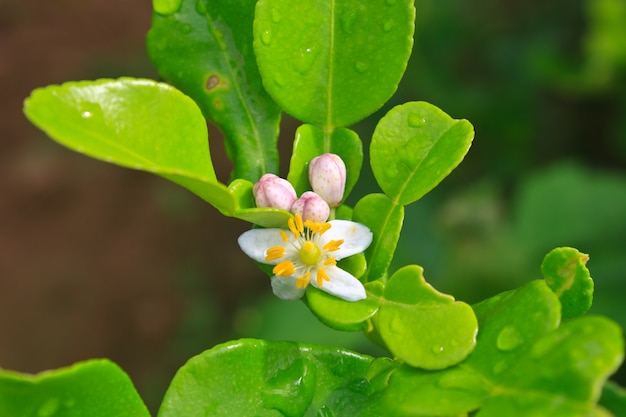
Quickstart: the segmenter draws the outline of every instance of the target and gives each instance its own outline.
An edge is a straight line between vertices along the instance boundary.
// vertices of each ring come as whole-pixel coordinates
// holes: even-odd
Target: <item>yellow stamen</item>
[[[324,265],[327,266],[336,265],[336,259],[334,257],[330,257],[324,261]]]
[[[295,222],[297,229],[300,233],[301,235],[304,231],[304,229],[302,217],[299,214],[295,214]]]
[[[289,238],[287,234],[287,233],[282,230],[280,230],[280,235],[284,243],[288,242]]]
[[[285,253],[285,247],[279,246],[276,246],[269,248],[266,252],[265,260],[269,262],[279,259],[283,257]]]
[[[329,277],[328,276],[323,268],[318,268],[317,273],[317,283],[320,288],[322,286],[324,281],[329,281]]]
[[[333,226],[329,223],[322,223],[314,222],[310,220],[306,220],[308,221],[305,221],[304,225],[314,233],[316,233],[320,235],[321,236],[325,232]]]
[[[274,274],[279,276],[288,277],[294,274],[295,274],[295,268],[294,264],[290,261],[285,260],[287,261],[282,261],[276,265],[273,269]]]
[[[297,279],[296,284],[296,288],[305,288],[307,287],[310,280],[310,272],[307,272],[303,275],[305,276],[298,276]]]
[[[288,221],[288,225],[289,229],[293,234],[296,238],[299,238],[301,235],[296,226],[293,218],[290,218]]]
[[[340,245],[344,243],[344,239],[339,239],[341,240],[332,240],[325,244],[323,248],[323,249],[328,251],[330,252],[339,250]]]

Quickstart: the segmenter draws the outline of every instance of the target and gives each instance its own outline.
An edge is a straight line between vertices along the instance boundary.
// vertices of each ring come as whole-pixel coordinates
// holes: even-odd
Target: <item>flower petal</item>
[[[274,294],[278,297],[284,300],[297,300],[301,298],[304,294],[306,288],[296,288],[296,283],[297,281],[295,276],[284,277],[280,276],[273,276],[271,279],[271,284]]]
[[[329,223],[333,226],[321,236],[320,243],[323,245],[331,240],[338,240],[343,239],[343,242],[338,250],[331,253],[337,260],[342,259],[355,254],[363,252],[372,242],[373,235],[369,228],[362,224],[345,220],[332,220]]]
[[[316,280],[312,278],[311,281],[311,285],[337,297],[338,297],[347,301],[358,301],[366,298],[366,292],[363,285],[359,280],[349,273],[335,266],[330,266],[324,269],[329,279],[330,280],[322,282],[324,284],[318,287]]]
[[[255,261],[267,264],[277,264],[280,260],[280,259],[269,262],[265,260],[265,254],[268,249],[274,246],[284,246],[284,242],[280,233],[282,229],[271,228],[267,229],[255,229],[244,232],[238,239],[239,245],[243,252]]]

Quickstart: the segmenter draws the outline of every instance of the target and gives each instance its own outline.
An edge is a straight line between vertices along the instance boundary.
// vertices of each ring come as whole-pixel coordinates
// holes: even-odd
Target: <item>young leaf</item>
[[[554,291],[561,301],[562,309],[562,318],[568,318],[575,317],[583,314],[591,307],[593,296],[594,284],[589,272],[585,265],[589,259],[589,255],[583,254],[573,248],[556,248],[546,255],[541,265],[541,269],[547,284]]]
[[[252,27],[256,0],[237,1],[179,0],[153,0],[155,13],[147,39],[148,52],[160,75],[194,99],[200,107],[205,116],[217,124],[224,133],[227,151],[235,166],[234,177],[255,181],[267,172],[278,172],[278,153],[276,148],[280,110],[263,89],[252,47]]]
[[[438,108],[426,102],[412,102],[394,107],[380,120],[374,132],[370,148],[370,160],[373,173],[378,183],[387,196],[397,204],[407,205],[417,200],[434,188],[460,163],[468,151],[474,136],[473,126],[466,120],[455,120]]]
[[[308,176],[308,167],[311,160],[324,153],[334,153],[341,157],[346,166],[346,181],[344,195],[344,199],[347,197],[359,178],[363,160],[362,141],[354,131],[343,128],[334,130],[329,136],[321,129],[312,125],[301,125],[296,132],[292,156],[290,162],[290,169],[287,178],[299,194],[311,189]]]
[[[325,127],[327,131],[337,127],[346,127],[364,118],[382,106],[395,91],[405,69],[412,48],[415,12],[412,0],[370,1],[352,0],[336,1],[300,0],[296,2],[288,0],[260,0],[257,5],[254,27],[254,48],[265,87],[270,94],[289,114],[308,123]]]
[[[39,417],[52,417],[56,416],[71,417],[150,417],[149,412],[126,374],[115,364],[107,360],[91,360],[68,367],[35,375],[30,375],[0,370],[0,416]]]
[[[367,225],[373,233],[374,237],[372,242],[365,252],[368,268],[362,278],[364,282],[371,281],[383,278],[386,274],[396,248],[400,234],[404,217],[404,207],[393,203],[389,198],[382,194],[369,194],[358,201],[353,210],[353,221]]]
[[[381,337],[391,352],[401,360],[412,366],[430,370],[441,369],[457,364],[468,356],[475,347],[478,324],[472,308],[468,305],[454,300],[452,296],[439,293],[424,280],[422,267],[413,265],[401,268],[387,282],[377,317],[376,326]]]

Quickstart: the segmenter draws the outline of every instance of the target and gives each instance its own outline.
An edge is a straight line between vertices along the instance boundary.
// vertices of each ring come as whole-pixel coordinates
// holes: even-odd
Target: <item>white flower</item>
[[[301,216],[297,214],[289,222],[289,231],[277,228],[248,230],[239,237],[238,242],[242,250],[250,257],[256,261],[274,266],[271,282],[274,294],[282,299],[294,300],[302,297],[309,283],[315,287],[348,301],[356,301],[366,298],[366,292],[361,282],[351,274],[336,266],[336,261],[364,251],[372,242],[372,233],[366,226],[351,221],[337,220],[321,223],[310,221],[303,222]]]

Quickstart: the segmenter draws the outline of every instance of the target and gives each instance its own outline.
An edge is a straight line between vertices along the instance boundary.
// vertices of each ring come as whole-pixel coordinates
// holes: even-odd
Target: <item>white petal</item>
[[[267,229],[255,229],[245,232],[239,236],[238,241],[240,247],[246,255],[258,262],[269,264],[277,264],[280,260],[269,262],[265,261],[265,252],[270,248],[274,246],[284,246],[284,242],[280,234],[281,229],[271,228]]]
[[[296,283],[297,281],[295,276],[285,277],[279,276],[275,276],[271,278],[271,283],[274,294],[278,297],[284,300],[297,300],[301,298],[304,294],[306,288],[296,288]]]
[[[324,268],[329,278],[329,281],[324,281],[322,286],[318,286],[315,274],[312,274],[311,281],[312,285],[324,291],[347,301],[358,301],[366,298],[366,293],[363,285],[359,280],[349,273],[335,266]]]
[[[343,239],[344,242],[337,251],[331,253],[337,260],[342,259],[355,254],[363,252],[372,242],[373,235],[369,228],[362,224],[345,220],[333,220],[328,223],[332,224],[331,228],[322,235],[320,241],[322,245],[331,240],[336,240]]]

